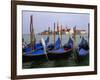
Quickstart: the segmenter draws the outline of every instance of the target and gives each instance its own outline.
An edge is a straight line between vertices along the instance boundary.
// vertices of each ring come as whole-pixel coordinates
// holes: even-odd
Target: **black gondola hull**
[[[68,59],[69,56],[70,58],[72,51],[73,50],[68,50],[70,51],[66,51],[62,53],[55,53],[51,52],[53,53],[49,52],[48,53],[49,60],[53,60],[64,59]]]
[[[43,53],[45,54],[39,55],[35,55],[29,54],[31,55],[23,54],[22,61],[25,62],[38,61],[45,61],[52,60],[63,59],[67,59],[70,55],[71,57],[72,49],[69,50],[62,53],[57,54],[59,53],[55,53],[47,52],[47,54]]]

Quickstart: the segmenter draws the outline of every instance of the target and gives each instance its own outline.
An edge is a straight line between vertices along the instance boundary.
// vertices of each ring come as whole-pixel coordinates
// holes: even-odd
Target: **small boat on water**
[[[71,43],[71,40],[73,39],[70,38],[67,44],[66,44],[62,47],[60,47],[60,39],[58,37],[58,40],[56,42],[55,48],[49,51],[47,51],[49,59],[51,60],[58,59],[65,59],[63,58],[67,59],[70,55],[71,56],[72,49],[73,49],[71,45],[72,44],[74,43]]]
[[[25,53],[23,55],[23,62],[28,62],[37,60],[40,61],[48,59],[46,52],[46,50],[44,50],[44,48],[43,43],[39,43],[34,46],[36,46],[35,49],[31,50],[31,47],[26,48]]]
[[[77,57],[80,61],[81,58],[87,58],[85,57],[89,56],[89,45],[87,41],[87,39],[86,41],[84,37],[82,37],[81,41],[78,47],[77,51],[78,55],[77,53]]]

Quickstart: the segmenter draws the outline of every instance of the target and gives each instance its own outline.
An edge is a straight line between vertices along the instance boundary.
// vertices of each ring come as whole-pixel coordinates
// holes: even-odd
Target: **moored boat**
[[[79,61],[84,58],[85,59],[87,57],[89,57],[89,45],[87,41],[88,40],[83,39],[85,38],[83,36],[77,50],[77,57]]]
[[[70,41],[68,41],[68,43],[61,48],[60,46],[59,48],[60,44],[60,43],[56,45],[56,48],[49,51],[47,51],[49,59],[51,60],[62,59],[67,59],[70,55],[71,57],[72,49],[73,49],[69,44]],[[70,39],[69,38],[69,40],[70,40]]]

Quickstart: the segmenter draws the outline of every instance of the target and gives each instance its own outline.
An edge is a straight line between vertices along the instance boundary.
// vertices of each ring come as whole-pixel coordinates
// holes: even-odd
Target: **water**
[[[56,60],[52,60],[38,61],[34,61],[23,63],[22,68],[24,69],[37,68],[46,68],[59,67],[68,67],[77,66],[75,67],[80,66],[89,66],[89,56],[87,56],[85,57],[79,61],[75,61],[72,57],[70,57],[67,59],[60,59],[58,60],[54,59]]]
[[[42,35],[42,36],[37,34],[35,37],[36,37],[36,43],[40,42],[40,41],[42,37],[45,41],[48,35]],[[66,44],[68,42],[69,38],[69,35],[62,35],[62,45]],[[30,35],[28,34],[23,34],[24,41],[28,44],[30,43]],[[76,40],[77,46],[79,44],[81,40],[80,35],[76,35]],[[54,36],[52,35],[50,35],[50,37],[49,41],[50,39],[49,43],[54,43]],[[87,35],[83,35],[86,40],[88,41],[88,36]],[[59,36],[57,34],[55,38],[57,41],[57,39]],[[72,36],[73,35],[70,36],[71,38]]]

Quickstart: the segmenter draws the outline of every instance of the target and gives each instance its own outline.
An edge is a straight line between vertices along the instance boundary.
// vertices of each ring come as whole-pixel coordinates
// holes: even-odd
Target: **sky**
[[[24,11],[26,10],[22,11],[22,30],[23,34],[29,34],[30,32],[30,16],[33,15],[33,25],[35,33],[39,33],[45,31],[43,30],[48,30],[48,27],[50,27],[50,28],[53,32],[54,24],[55,21],[56,25],[58,21],[60,27],[62,25],[63,28],[67,27],[72,29],[75,25],[77,28],[78,29],[82,29],[87,31],[88,27],[88,23],[90,22],[90,18],[88,17],[90,17],[88,13],[73,13],[61,12],[63,13],[59,12],[49,12],[37,11],[39,12],[35,11]]]

